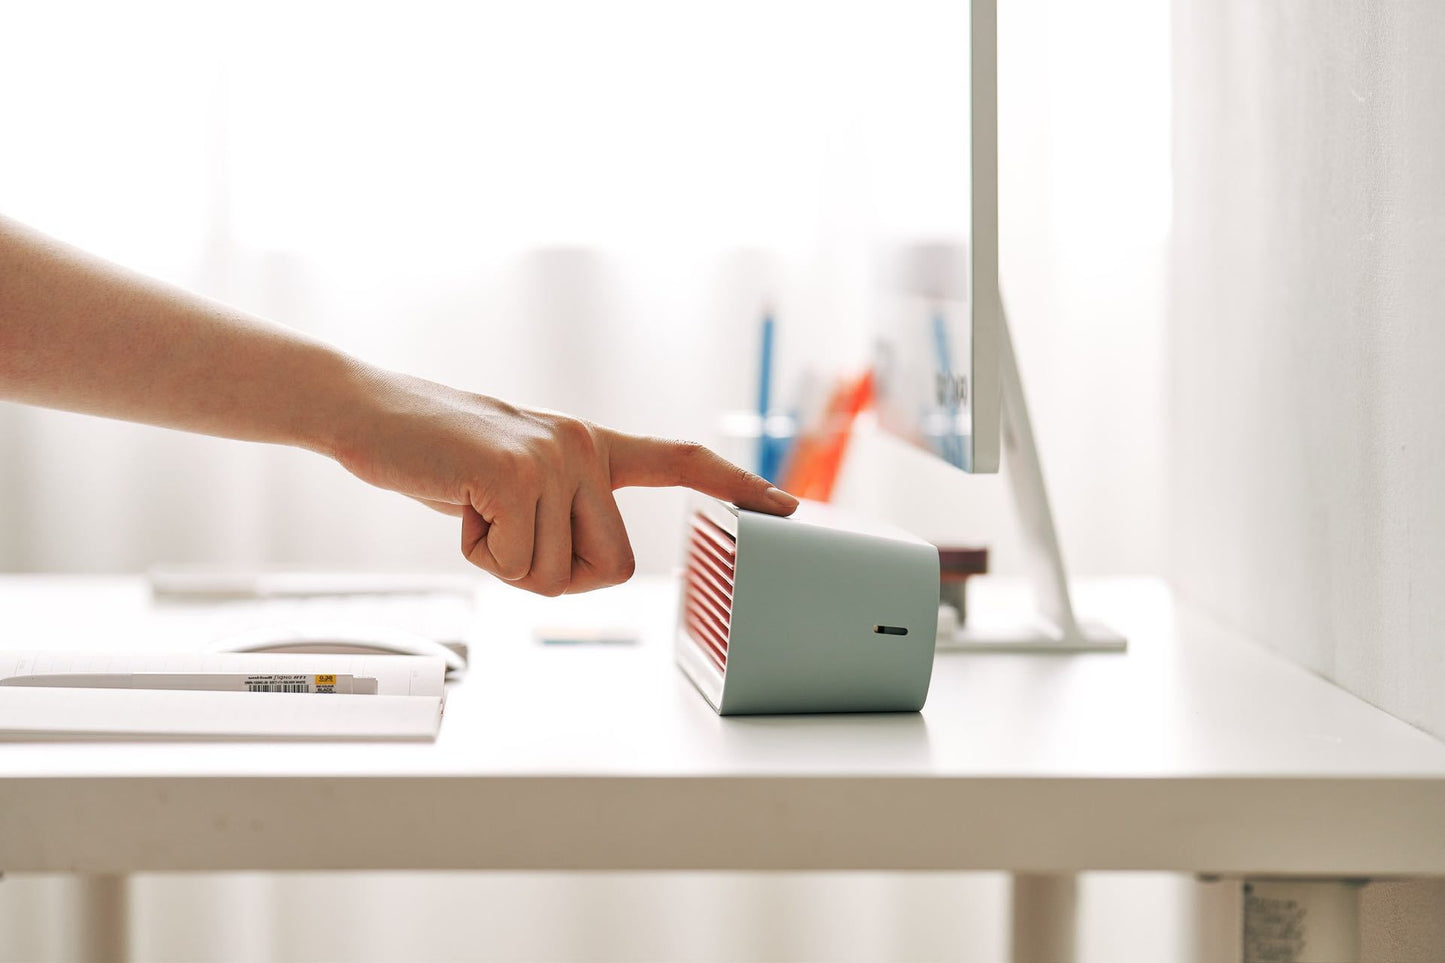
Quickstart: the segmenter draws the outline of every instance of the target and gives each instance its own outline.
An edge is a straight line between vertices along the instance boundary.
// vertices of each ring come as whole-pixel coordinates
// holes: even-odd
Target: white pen
[[[293,693],[378,694],[378,679],[347,674],[290,673],[186,673],[139,672],[135,673],[61,673],[20,675],[0,679],[0,686],[142,689]]]

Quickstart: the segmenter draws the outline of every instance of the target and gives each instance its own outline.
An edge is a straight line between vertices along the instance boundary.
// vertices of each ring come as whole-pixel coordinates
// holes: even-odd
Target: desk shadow
[[[932,758],[927,724],[921,712],[744,716],[718,717],[722,749],[737,758],[790,769],[823,772],[834,770],[854,773],[861,769],[884,771],[915,770],[927,766]]]

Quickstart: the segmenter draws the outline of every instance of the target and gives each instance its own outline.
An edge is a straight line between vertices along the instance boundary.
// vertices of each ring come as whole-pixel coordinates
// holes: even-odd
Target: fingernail
[[[765,494],[770,500],[782,506],[793,507],[798,504],[798,499],[784,491],[776,487],[770,487],[766,490]]]

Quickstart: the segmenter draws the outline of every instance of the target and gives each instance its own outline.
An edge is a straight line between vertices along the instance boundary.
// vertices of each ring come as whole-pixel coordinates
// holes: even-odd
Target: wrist
[[[341,461],[346,452],[356,448],[367,426],[376,422],[390,373],[327,346],[319,346],[323,353],[318,364],[318,376],[312,381],[317,393],[300,423],[295,445]]]

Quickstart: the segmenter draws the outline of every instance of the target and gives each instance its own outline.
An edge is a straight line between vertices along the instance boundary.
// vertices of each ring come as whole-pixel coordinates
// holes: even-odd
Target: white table
[[[920,715],[718,718],[671,663],[673,592],[667,581],[640,581],[594,595],[546,601],[495,584],[484,589],[471,670],[450,692],[440,738],[431,745],[281,744],[0,744],[0,871],[72,871],[97,877],[95,911],[120,912],[115,880],[132,871],[179,870],[420,869],[1008,870],[1020,874],[1020,913],[1067,912],[1067,874],[1085,870],[1175,870],[1238,877],[1445,876],[1445,745],[1282,659],[1173,612],[1166,589],[1154,581],[1118,581],[1082,586],[1079,607],[1128,633],[1129,654],[1068,656],[940,655],[927,706]],[[0,578],[0,623],[6,648],[184,645],[185,621],[155,619],[139,579]],[[542,646],[532,636],[538,622],[633,627],[644,640],[637,646]],[[1008,587],[996,587],[980,608],[1013,604]]]

